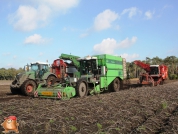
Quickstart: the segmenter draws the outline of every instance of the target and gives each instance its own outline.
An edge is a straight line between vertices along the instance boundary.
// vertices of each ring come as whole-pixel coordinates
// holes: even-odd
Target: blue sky
[[[88,55],[102,54],[104,53],[121,56],[130,62],[136,60],[144,60],[146,56],[152,58],[157,56],[161,58],[165,58],[173,55],[178,57],[178,0],[148,0],[150,1],[136,0],[132,1],[128,0],[0,0],[0,68],[11,68],[9,67],[17,68],[22,67],[28,63],[39,61],[45,62],[47,59],[49,63],[51,63],[60,56],[61,53],[72,54],[82,57]]]

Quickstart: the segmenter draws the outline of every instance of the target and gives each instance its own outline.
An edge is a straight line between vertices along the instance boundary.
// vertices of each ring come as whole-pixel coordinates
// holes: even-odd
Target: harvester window
[[[151,67],[151,70],[150,75],[159,74],[159,70],[158,67]]]
[[[90,59],[92,60],[82,60],[80,61],[81,67],[81,74],[92,74],[95,70],[96,72],[97,67],[96,66],[96,60],[94,59]]]

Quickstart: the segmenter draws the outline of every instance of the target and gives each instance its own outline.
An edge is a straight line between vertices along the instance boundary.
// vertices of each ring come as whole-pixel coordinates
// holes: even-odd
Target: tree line
[[[15,78],[16,74],[17,74],[24,71],[22,68],[17,69],[13,68],[6,69],[4,68],[0,68],[0,80],[13,80]]]
[[[178,79],[178,58],[175,56],[168,56],[164,59],[162,59],[157,56],[152,58],[147,57],[141,62],[147,63],[145,64],[155,65],[159,65],[163,64],[168,66],[168,73],[169,79]],[[13,80],[16,75],[17,74],[24,71],[22,68],[17,69],[13,68],[6,69],[4,68],[0,68],[0,80]],[[144,70],[142,69],[136,65],[135,66],[134,62],[127,62],[127,72],[128,70],[130,74],[130,78],[135,78],[139,77],[139,74]]]

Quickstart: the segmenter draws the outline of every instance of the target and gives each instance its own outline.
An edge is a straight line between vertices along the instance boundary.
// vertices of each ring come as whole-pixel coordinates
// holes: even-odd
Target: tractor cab
[[[42,62],[34,62],[36,63],[31,63],[29,71],[31,71],[35,72],[36,78],[40,78],[41,79],[45,72],[46,73],[48,70],[49,72],[49,67],[48,63]]]

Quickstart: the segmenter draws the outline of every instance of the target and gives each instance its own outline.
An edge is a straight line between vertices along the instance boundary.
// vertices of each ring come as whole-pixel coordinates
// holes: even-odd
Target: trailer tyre
[[[120,90],[121,84],[120,80],[117,78],[116,77],[112,83],[112,88],[114,92],[118,92]]]
[[[76,92],[79,97],[83,97],[87,95],[88,94],[88,90],[87,87],[86,82],[83,81],[85,80],[79,80],[77,83],[77,85]]]
[[[27,80],[29,81],[25,81],[22,87],[22,89],[21,89],[23,94],[27,96],[33,96],[34,94],[34,92],[37,87],[35,82],[31,80]]]

